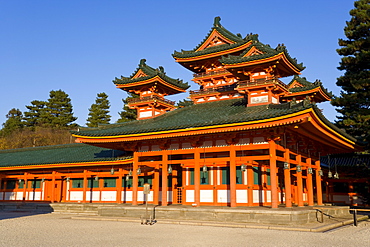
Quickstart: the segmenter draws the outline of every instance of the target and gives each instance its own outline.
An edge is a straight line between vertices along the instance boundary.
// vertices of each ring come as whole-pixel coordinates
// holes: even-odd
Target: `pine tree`
[[[91,108],[89,108],[89,116],[87,119],[87,126],[90,127],[96,127],[100,124],[108,124],[110,121],[111,117],[109,113],[110,104],[108,99],[108,95],[103,92],[98,94],[94,104],[91,105]]]
[[[2,134],[5,135],[11,134],[13,132],[22,129],[24,126],[23,117],[23,113],[18,109],[14,108],[10,110],[6,116],[7,119],[5,123],[3,123],[3,127],[1,131]]]
[[[120,117],[117,121],[117,123],[126,122],[136,120],[137,116],[137,112],[136,109],[130,109],[128,106],[128,102],[130,99],[139,98],[139,95],[132,93],[128,93],[128,97],[126,99],[122,99],[123,103],[123,111],[119,112]]]
[[[46,104],[46,112],[45,117],[46,121],[46,125],[51,127],[60,128],[74,127],[76,125],[72,123],[78,118],[73,116],[73,108],[68,94],[61,90],[56,91],[52,90],[49,95],[50,96]]]
[[[194,105],[194,102],[193,101],[184,99],[184,100],[181,101],[181,100],[177,103],[177,107],[180,108],[186,107],[189,106]]]
[[[33,100],[30,105],[25,107],[29,110],[26,112],[24,112],[24,115],[25,125],[29,127],[34,127],[41,126],[45,125],[47,120],[46,117],[46,103],[45,101]]]
[[[354,3],[355,8],[350,11],[351,20],[346,22],[346,26],[344,29],[347,40],[339,39],[339,44],[341,48],[337,50],[338,54],[342,56],[339,68],[337,69],[345,71],[343,76],[339,77],[336,84],[342,88],[341,94],[333,99],[332,104],[337,107],[337,111],[341,114],[336,122],[337,126],[346,130],[350,134],[358,138],[362,141],[366,142],[370,142],[370,52],[370,0],[359,0]]]

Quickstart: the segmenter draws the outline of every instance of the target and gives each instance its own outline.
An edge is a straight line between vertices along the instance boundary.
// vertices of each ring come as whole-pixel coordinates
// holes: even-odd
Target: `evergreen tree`
[[[136,120],[137,116],[137,112],[136,109],[130,109],[128,106],[128,102],[130,99],[139,98],[139,95],[132,93],[128,93],[128,97],[126,99],[122,99],[123,103],[123,111],[119,112],[120,117],[117,121],[117,123],[126,122]]]
[[[193,101],[184,99],[184,100],[181,101],[181,100],[177,103],[177,107],[180,108],[181,108],[193,105],[194,103]]]
[[[23,116],[22,112],[18,109],[13,108],[13,109],[10,110],[6,116],[7,120],[6,121],[3,125],[3,127],[1,131],[3,135],[7,135],[13,132],[14,131],[22,129],[24,126],[23,120]]]
[[[365,142],[369,142],[370,132],[370,4],[370,0],[359,0],[354,3],[355,8],[350,11],[351,20],[346,22],[346,26],[344,29],[347,39],[339,39],[339,44],[341,48],[337,50],[338,54],[342,56],[339,68],[337,69],[345,71],[343,76],[339,77],[336,84],[342,88],[341,94],[333,99],[332,104],[337,107],[337,111],[341,114],[336,122],[337,126],[346,130],[350,134]]]
[[[45,120],[47,126],[59,128],[73,127],[77,124],[72,124],[77,118],[73,116],[73,108],[68,94],[61,90],[54,91],[52,90],[49,95],[50,96],[46,104],[46,112],[45,116],[46,122]]]
[[[90,127],[96,127],[100,124],[108,124],[110,121],[111,115],[110,117],[109,112],[110,104],[108,99],[108,95],[103,92],[98,94],[94,104],[91,105],[91,108],[89,108],[89,116],[87,119],[87,126]]]
[[[45,101],[33,100],[30,105],[25,107],[29,110],[26,112],[24,112],[24,116],[25,124],[26,126],[31,127],[43,126],[47,122],[46,115],[46,103]]]

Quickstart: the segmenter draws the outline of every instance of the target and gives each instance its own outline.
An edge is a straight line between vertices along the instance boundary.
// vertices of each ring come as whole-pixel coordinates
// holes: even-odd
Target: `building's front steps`
[[[321,221],[321,212],[325,213],[323,219],[348,218],[352,217],[348,207],[305,207],[281,208],[275,209],[260,207],[239,207],[235,208],[221,207],[198,207],[196,208],[184,206],[168,206],[164,207],[158,206],[148,205],[148,219],[151,215],[154,220],[166,220],[203,221],[237,223],[253,223],[264,224],[285,225],[306,224]],[[79,214],[109,217],[121,217],[141,219],[146,217],[146,209],[145,205],[134,206],[122,204],[123,205],[111,204],[90,204],[60,203],[53,203],[49,205],[53,208],[53,213]]]

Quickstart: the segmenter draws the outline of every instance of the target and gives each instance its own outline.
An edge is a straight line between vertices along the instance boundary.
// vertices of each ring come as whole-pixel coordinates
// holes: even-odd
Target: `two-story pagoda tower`
[[[131,99],[128,103],[129,107],[137,110],[137,120],[152,118],[158,116],[175,109],[175,102],[165,99],[164,96],[185,92],[189,87],[189,85],[181,80],[168,77],[161,66],[157,70],[147,65],[145,59],[141,59],[138,67],[130,77],[125,77],[117,78],[113,81],[117,88],[139,95],[139,97]]]
[[[300,101],[309,95],[311,101],[318,102],[330,100],[330,95],[321,87],[321,83],[317,82],[313,84],[297,76],[304,68],[303,64],[298,64],[295,58],[290,57],[285,46],[280,44],[274,49],[267,45],[260,43],[257,34],[249,34],[244,38],[239,34],[235,35],[223,27],[220,23],[220,17],[216,17],[212,28],[202,42],[192,50],[188,51],[174,52],[173,56],[177,62],[194,73],[193,81],[200,85],[200,90],[190,91],[190,97],[195,104],[234,98],[246,98],[247,106],[257,105],[278,104],[282,102],[288,102],[294,99]],[[295,76],[292,82],[288,85],[284,84],[279,78],[293,76]],[[315,89],[311,92],[307,92],[308,88]]]

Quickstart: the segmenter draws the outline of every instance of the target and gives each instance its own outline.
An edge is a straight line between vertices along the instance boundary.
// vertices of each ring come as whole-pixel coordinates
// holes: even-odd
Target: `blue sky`
[[[148,65],[154,67],[163,66],[170,77],[183,79],[192,85],[191,89],[199,89],[191,80],[193,74],[175,62],[171,55],[174,50],[190,50],[200,43],[211,28],[215,16],[220,16],[222,25],[233,33],[240,33],[244,36],[249,33],[257,33],[261,42],[276,47],[280,42],[285,44],[291,56],[296,58],[307,67],[301,74],[310,81],[321,80],[324,86],[337,95],[341,92],[335,84],[336,80],[343,72],[337,70],[341,57],[335,52],[338,47],[338,38],[344,38],[343,28],[350,17],[349,12],[353,7],[353,0],[297,0],[221,1],[217,0],[209,1],[194,0],[174,1],[132,1],[56,0],[52,1],[30,0],[0,0],[0,87],[1,91],[0,104],[0,124],[6,121],[5,116],[11,108],[19,108],[23,113],[32,100],[48,100],[50,90],[63,90],[70,96],[78,124],[85,125],[88,114],[88,109],[95,101],[97,93],[104,92],[108,94],[111,105],[112,122],[116,121],[123,106],[121,99],[126,97],[126,93],[116,88],[112,82],[115,77],[128,76],[136,69],[140,59],[145,58]],[[323,103],[318,106],[323,109],[324,115],[331,121],[335,120],[337,113],[330,103]],[[184,99],[187,93],[169,97],[172,100]]]

